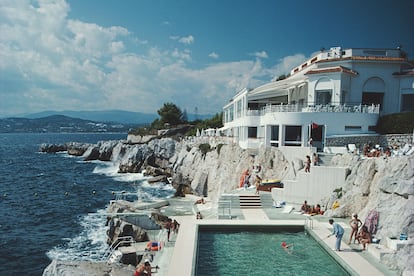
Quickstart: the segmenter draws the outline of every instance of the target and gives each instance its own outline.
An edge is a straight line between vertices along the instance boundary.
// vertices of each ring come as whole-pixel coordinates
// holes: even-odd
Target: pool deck
[[[198,225],[238,225],[271,226],[284,225],[301,226],[306,225],[307,230],[328,252],[334,258],[353,275],[396,275],[378,262],[366,251],[362,251],[360,246],[347,244],[350,232],[350,227],[345,220],[336,220],[344,227],[345,231],[341,247],[341,251],[337,252],[332,249],[335,243],[335,237],[326,238],[332,231],[332,226],[328,223],[328,219],[321,216],[317,218],[303,215],[297,215],[282,214],[279,211],[279,216],[273,214],[277,212],[276,208],[270,209],[256,208],[258,209],[239,209],[240,214],[238,219],[219,219],[215,216],[211,216],[198,220],[192,215],[172,216],[181,224],[177,235],[173,235],[162,251],[159,256],[155,256],[153,264],[157,264],[160,268],[156,274],[157,276],[164,275],[173,276],[177,275],[190,276],[194,275],[194,266],[196,258],[196,245]]]

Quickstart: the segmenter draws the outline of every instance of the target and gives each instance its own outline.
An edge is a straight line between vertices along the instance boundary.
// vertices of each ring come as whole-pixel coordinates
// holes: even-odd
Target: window
[[[270,140],[273,141],[278,141],[279,139],[279,126],[277,125],[273,125],[275,126],[271,126],[271,135]]]
[[[232,106],[231,105],[228,111],[229,111],[229,122],[233,121],[234,119],[234,107]]]
[[[401,111],[414,111],[414,94],[405,94],[407,95],[402,95],[402,102]]]
[[[237,108],[237,113],[236,118],[240,118],[241,117],[242,107],[242,100],[238,100],[236,104],[237,105],[236,110]]]
[[[365,105],[370,105],[374,104],[376,105],[380,105],[380,110],[382,110],[382,106],[383,102],[384,93],[367,92],[363,92],[362,95],[362,104]]]
[[[362,129],[362,127],[360,126],[345,126],[345,131],[361,131]]]
[[[331,103],[331,98],[332,90],[318,90],[320,91],[316,91],[316,103],[319,105],[326,105]]]
[[[286,126],[285,128],[286,132],[285,137],[285,145],[288,146],[300,146],[301,144],[301,126]]]
[[[248,127],[248,138],[257,138],[257,127]]]

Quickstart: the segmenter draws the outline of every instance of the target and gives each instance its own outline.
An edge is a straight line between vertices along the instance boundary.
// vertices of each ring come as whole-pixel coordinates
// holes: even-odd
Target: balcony
[[[380,109],[380,105],[360,105],[362,104],[356,105],[311,105],[303,107],[303,106],[296,104],[281,104],[279,105],[268,105],[262,109],[256,110],[248,110],[245,112],[245,116],[262,116],[269,113],[282,112],[330,112],[353,113],[366,113],[379,114]]]

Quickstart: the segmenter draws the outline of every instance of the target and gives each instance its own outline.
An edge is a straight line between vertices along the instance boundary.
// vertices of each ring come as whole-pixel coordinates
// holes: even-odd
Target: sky
[[[123,110],[148,113],[155,113],[166,103],[173,103],[186,113],[215,114],[222,111],[222,107],[241,89],[256,87],[290,71],[321,49],[339,46],[345,48],[395,48],[401,44],[411,60],[414,60],[414,0],[350,0],[346,1],[316,0],[277,1],[273,0],[53,0],[0,0],[0,118],[44,111],[60,111],[67,110],[82,111]]]

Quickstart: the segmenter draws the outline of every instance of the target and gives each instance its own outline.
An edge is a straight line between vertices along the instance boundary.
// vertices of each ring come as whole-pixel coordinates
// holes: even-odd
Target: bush
[[[201,151],[203,156],[204,156],[209,152],[211,151],[211,147],[210,144],[206,143],[202,143],[204,144],[200,144],[199,147],[200,151]]]
[[[403,113],[398,113],[386,115],[379,118],[377,125],[377,132],[381,134],[403,134],[412,133],[414,126],[414,112],[405,112]]]

